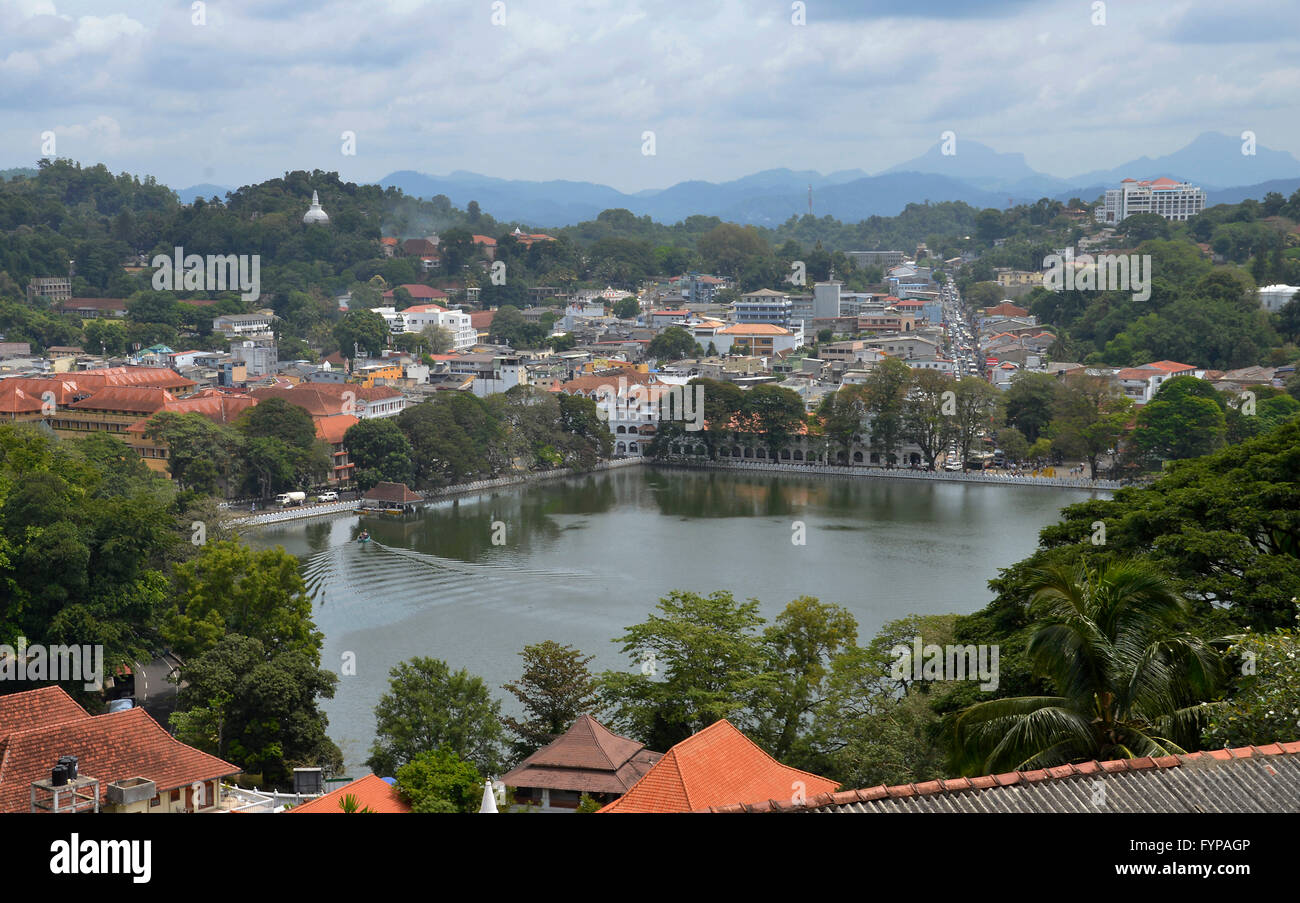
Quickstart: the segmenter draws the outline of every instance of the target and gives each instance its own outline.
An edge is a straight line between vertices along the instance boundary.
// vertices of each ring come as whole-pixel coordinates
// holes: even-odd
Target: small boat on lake
[[[369,532],[364,530],[357,536],[357,541],[360,543],[367,543],[371,540]]]

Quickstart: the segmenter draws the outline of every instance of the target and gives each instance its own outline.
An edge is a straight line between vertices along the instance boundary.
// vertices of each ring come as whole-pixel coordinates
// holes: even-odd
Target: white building
[[[1259,287],[1258,292],[1261,305],[1264,309],[1270,312],[1277,312],[1291,300],[1300,291],[1300,287],[1280,284]]]
[[[407,333],[421,333],[430,326],[440,326],[448,330],[452,335],[454,351],[462,351],[473,347],[477,342],[477,332],[473,326],[470,315],[458,310],[449,310],[433,304],[411,306],[399,312],[390,307],[375,308],[371,310],[383,316],[392,335]]]
[[[1154,180],[1138,181],[1130,178],[1122,181],[1120,188],[1107,190],[1104,202],[1096,211],[1097,222],[1105,224],[1118,224],[1128,217],[1139,214],[1154,213],[1170,220],[1186,220],[1202,212],[1206,205],[1206,194],[1203,189],[1184,182],[1162,177]]]

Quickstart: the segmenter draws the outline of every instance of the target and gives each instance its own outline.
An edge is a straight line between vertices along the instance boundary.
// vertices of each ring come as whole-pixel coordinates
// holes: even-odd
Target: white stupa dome
[[[310,209],[303,215],[302,222],[308,224],[329,224],[329,217],[320,205],[317,192],[313,191],[312,203]]]

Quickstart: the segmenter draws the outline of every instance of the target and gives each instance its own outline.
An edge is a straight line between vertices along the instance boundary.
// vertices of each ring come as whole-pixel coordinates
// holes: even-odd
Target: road
[[[168,675],[181,664],[180,659],[168,653],[164,653],[147,664],[133,661],[133,669],[136,676],[135,689],[136,704],[144,709],[163,726],[167,727],[170,714],[176,710],[178,686],[167,679]]]

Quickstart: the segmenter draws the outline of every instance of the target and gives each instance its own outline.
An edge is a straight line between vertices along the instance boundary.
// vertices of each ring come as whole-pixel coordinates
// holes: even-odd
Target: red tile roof
[[[1144,369],[1154,368],[1169,373],[1194,371],[1196,368],[1192,365],[1185,364],[1167,360],[1163,360],[1143,365]]]
[[[288,387],[262,387],[251,390],[251,394],[257,399],[281,398],[303,408],[315,417],[321,417],[345,413],[344,406],[348,402],[343,393],[352,393],[353,401],[376,401],[401,396],[401,391],[395,388],[382,386],[368,387],[352,383],[301,383]]]
[[[40,412],[44,406],[41,396],[25,391],[16,379],[0,380],[0,413],[15,414],[33,413]]]
[[[390,502],[400,504],[407,504],[423,502],[423,498],[409,488],[406,484],[398,482],[379,482],[362,496],[364,500]]]
[[[72,409],[126,413],[147,413],[151,414],[164,409],[166,405],[177,400],[171,393],[164,389],[152,387],[132,387],[110,386],[95,392],[87,398],[68,405]]]
[[[401,796],[397,788],[378,776],[370,774],[322,796],[295,806],[287,810],[286,814],[303,813],[332,814],[345,814],[341,804],[344,797],[351,795],[355,797],[359,807],[365,807],[376,813],[411,813],[411,806]]]
[[[1027,309],[1017,306],[1008,302],[1003,302],[993,307],[985,308],[984,311],[985,316],[1025,316],[1029,313]]]
[[[61,311],[90,310],[103,311],[125,311],[127,307],[126,299],[114,298],[72,298],[55,306]]]
[[[838,787],[838,782],[781,764],[728,722],[724,718],[676,745],[635,785],[624,795],[599,811],[604,812],[687,812],[774,799],[793,799],[829,793]]]
[[[1164,371],[1150,367],[1143,367],[1139,368],[1125,368],[1118,371],[1116,377],[1122,380],[1148,380],[1155,376],[1162,375]]]
[[[10,733],[31,728],[36,725],[49,726],[71,721],[88,719],[92,717],[59,686],[49,686],[33,690],[0,696],[0,742]]]
[[[484,311],[478,311],[470,313],[471,323],[472,327],[478,330],[484,330],[490,327],[496,314],[496,310],[488,310]]]
[[[315,423],[317,437],[332,445],[341,444],[345,433],[352,426],[361,421],[354,416],[343,414],[334,415],[316,418]]]
[[[426,285],[418,284],[404,284],[397,287],[407,290],[413,299],[420,300],[446,299],[448,294]],[[383,298],[392,300],[396,289],[392,289],[383,293]]]
[[[30,786],[33,781],[47,778],[60,755],[76,755],[80,775],[99,779],[101,795],[106,796],[108,783],[132,777],[143,777],[154,782],[160,792],[238,774],[239,767],[188,746],[173,738],[141,708],[90,717],[61,688],[52,687],[5,696],[0,703],[0,726],[8,731],[0,736],[0,812],[27,812],[30,807]]]

